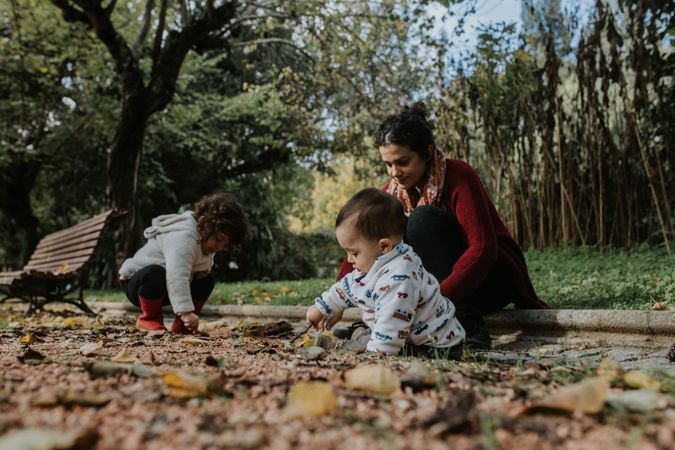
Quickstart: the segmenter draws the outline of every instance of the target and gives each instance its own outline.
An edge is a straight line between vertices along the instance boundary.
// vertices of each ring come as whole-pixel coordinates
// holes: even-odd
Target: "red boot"
[[[181,334],[189,334],[198,333],[197,330],[191,330],[187,328],[179,316],[176,316],[170,328],[171,332]],[[200,313],[206,301],[199,301],[193,300],[194,308],[195,308],[193,312],[197,315]]]
[[[163,299],[146,299],[139,296],[139,301],[142,312],[141,316],[137,319],[137,327],[142,330],[150,331],[165,330],[163,320],[162,307]]]

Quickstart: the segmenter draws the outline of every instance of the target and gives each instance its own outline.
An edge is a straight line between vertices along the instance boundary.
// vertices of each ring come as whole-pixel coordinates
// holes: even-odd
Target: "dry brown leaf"
[[[576,411],[588,413],[596,413],[602,410],[609,390],[609,384],[606,378],[598,377],[593,377],[584,381],[564,387],[557,392],[550,395],[534,403],[523,410],[524,414],[533,410],[546,409],[562,410],[571,412]]]
[[[295,384],[290,390],[288,400],[288,413],[290,417],[315,417],[320,416],[334,412],[337,408],[338,404],[336,393],[331,385],[325,382],[319,381],[302,381]]]
[[[351,389],[380,394],[389,394],[400,389],[400,379],[397,374],[387,367],[382,365],[372,364],[374,365],[366,365],[347,370],[344,374],[346,387]]]
[[[644,389],[642,388],[651,389],[658,391],[661,389],[661,383],[657,380],[648,375],[641,371],[637,370],[631,370],[624,375],[624,381],[626,385],[632,388],[639,389]]]

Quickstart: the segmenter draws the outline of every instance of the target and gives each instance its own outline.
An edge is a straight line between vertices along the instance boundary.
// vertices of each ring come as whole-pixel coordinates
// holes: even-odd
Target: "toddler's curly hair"
[[[202,240],[205,240],[216,233],[223,232],[228,235],[229,241],[228,246],[236,246],[240,245],[250,237],[250,226],[247,218],[241,206],[233,194],[225,192],[221,192],[205,196],[196,202],[193,208],[193,213],[196,219],[203,217],[203,220],[199,221],[197,226],[198,232]]]

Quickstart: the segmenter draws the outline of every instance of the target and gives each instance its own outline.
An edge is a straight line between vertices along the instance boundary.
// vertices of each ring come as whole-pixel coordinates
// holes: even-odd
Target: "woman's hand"
[[[180,317],[186,327],[191,330],[195,330],[198,328],[199,324],[199,317],[193,312],[187,312],[181,314]]]

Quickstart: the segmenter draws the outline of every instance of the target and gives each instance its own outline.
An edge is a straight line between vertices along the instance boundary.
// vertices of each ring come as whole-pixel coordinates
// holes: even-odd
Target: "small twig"
[[[295,342],[297,339],[308,331],[312,325],[311,323],[309,324],[308,324],[306,328],[302,331],[293,337],[293,339],[289,342],[291,343]]]

